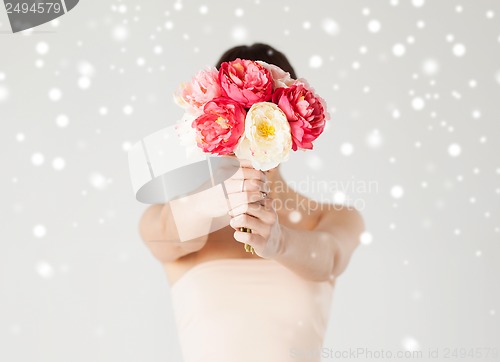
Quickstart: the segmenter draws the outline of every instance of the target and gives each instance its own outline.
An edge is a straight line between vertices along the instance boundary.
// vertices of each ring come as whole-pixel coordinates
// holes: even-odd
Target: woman
[[[184,361],[218,361],[319,361],[323,339],[327,326],[330,304],[335,280],[345,269],[364,229],[363,219],[358,211],[347,206],[317,203],[288,187],[280,172],[280,166],[265,172],[253,169],[248,160],[240,160],[238,171],[224,182],[230,206],[224,227],[192,240],[180,242],[170,204],[149,206],[139,223],[141,236],[157,259],[162,263],[170,284],[172,299]],[[264,43],[232,48],[223,55],[217,64],[238,58],[263,61],[279,66],[296,78],[293,68],[282,53]],[[247,253],[243,244],[252,245],[255,253]],[[196,214],[186,216],[196,225]],[[242,227],[249,228],[251,232],[240,231]]]

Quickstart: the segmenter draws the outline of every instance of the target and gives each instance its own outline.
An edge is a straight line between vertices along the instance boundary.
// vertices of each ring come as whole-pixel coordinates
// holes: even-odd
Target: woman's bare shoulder
[[[299,192],[296,191],[299,209],[305,210],[305,213],[309,215],[311,219],[315,221],[315,226],[328,224],[337,226],[341,225],[357,229],[364,229],[364,221],[360,210],[351,205],[325,201],[325,202],[318,201]]]
[[[325,226],[329,228],[340,228],[351,231],[357,234],[362,233],[365,229],[365,223],[361,211],[353,206],[345,204],[329,203],[321,203],[322,212],[320,214],[318,225]]]

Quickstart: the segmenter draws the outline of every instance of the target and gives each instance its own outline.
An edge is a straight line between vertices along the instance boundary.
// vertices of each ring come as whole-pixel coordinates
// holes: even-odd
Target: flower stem
[[[248,244],[243,245],[245,246],[245,251],[248,252],[252,252],[250,253],[254,254],[254,250],[253,247]]]
[[[250,253],[254,254],[254,250],[252,246],[248,244],[245,243],[244,247],[246,252],[252,252]],[[252,232],[250,228],[242,227],[240,227],[240,231],[245,232],[251,233]]]

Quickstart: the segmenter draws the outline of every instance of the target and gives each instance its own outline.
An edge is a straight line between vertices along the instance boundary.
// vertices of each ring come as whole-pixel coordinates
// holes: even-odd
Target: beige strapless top
[[[308,281],[274,260],[231,258],[205,261],[191,268],[171,286],[171,298],[184,362],[275,362],[320,361],[319,356],[328,322],[334,286],[327,281],[321,282]]]

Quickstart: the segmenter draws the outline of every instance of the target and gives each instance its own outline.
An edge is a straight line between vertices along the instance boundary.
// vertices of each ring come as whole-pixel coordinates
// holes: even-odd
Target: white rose
[[[270,72],[274,82],[274,89],[279,88],[287,88],[293,84],[295,80],[292,78],[288,72],[286,72],[279,67],[275,65],[267,63],[263,61],[256,61],[261,65]]]
[[[174,127],[180,144],[185,147],[186,154],[188,158],[194,156],[198,156],[204,152],[198,147],[196,140],[196,133],[195,129],[191,126],[196,116],[193,115],[187,112],[186,111],[183,115],[181,120],[176,123]]]
[[[276,104],[268,102],[260,102],[254,104],[247,113],[245,121],[245,131],[241,141],[235,150],[235,154],[238,158],[250,160],[254,168],[264,171],[274,168],[281,162],[288,160],[292,145],[291,133],[290,126],[285,114]]]

